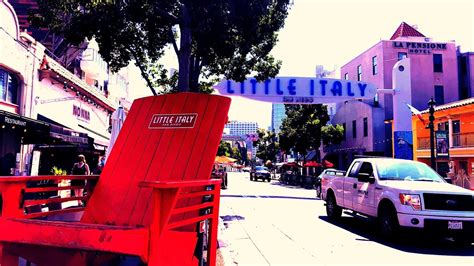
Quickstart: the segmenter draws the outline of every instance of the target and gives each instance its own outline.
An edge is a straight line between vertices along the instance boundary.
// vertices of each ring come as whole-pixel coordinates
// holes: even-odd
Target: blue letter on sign
[[[257,80],[255,79],[251,79],[250,81],[252,85],[252,93],[255,94],[256,94],[256,90]]]
[[[285,92],[281,91],[280,86],[280,79],[276,79],[276,90],[278,95],[283,95],[284,93]]]
[[[325,96],[326,88],[327,80],[320,80],[321,88],[321,95],[324,96]]]
[[[349,81],[347,84],[347,90],[348,96],[354,96],[355,95],[351,90],[351,84]]]
[[[235,93],[233,89],[232,91],[231,85],[231,81],[229,80],[227,80],[227,92],[231,94]]]
[[[296,88],[294,84],[295,82],[296,84],[296,79],[291,79],[290,78],[289,83],[288,87],[287,87],[290,94],[291,95],[296,95]]]
[[[362,98],[365,94],[365,91],[367,84],[358,83],[358,87],[359,87]]]
[[[337,96],[342,96],[342,85],[340,81],[334,81],[331,91],[333,95],[334,96],[339,95]]]

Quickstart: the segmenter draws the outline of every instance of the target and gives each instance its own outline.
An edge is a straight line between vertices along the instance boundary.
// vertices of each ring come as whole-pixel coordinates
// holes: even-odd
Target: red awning
[[[320,167],[321,165],[321,164],[315,161],[308,161],[310,162],[306,162],[304,165],[304,167]]]

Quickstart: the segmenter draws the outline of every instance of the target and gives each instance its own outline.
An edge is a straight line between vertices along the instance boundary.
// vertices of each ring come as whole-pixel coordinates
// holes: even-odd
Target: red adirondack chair
[[[121,254],[137,256],[148,265],[196,265],[198,260],[195,255],[199,224],[205,220],[209,220],[209,250],[207,258],[209,265],[215,265],[220,187],[220,180],[209,179],[230,104],[230,99],[220,96],[190,93],[178,93],[139,99],[134,102],[117,140],[100,177],[80,176],[0,177],[0,190],[3,200],[0,222],[1,266],[17,265],[19,256],[38,265],[97,265]],[[97,183],[89,198],[78,197],[41,200],[23,200],[23,195],[42,191],[68,189],[74,187],[26,188],[26,182],[38,180],[81,179],[97,179]],[[25,214],[25,207],[60,201],[88,199],[86,207]],[[41,216],[83,211],[83,215],[79,222],[69,222],[34,219]]]

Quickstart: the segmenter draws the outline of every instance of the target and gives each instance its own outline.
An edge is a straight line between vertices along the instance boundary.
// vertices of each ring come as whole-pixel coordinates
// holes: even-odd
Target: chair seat
[[[142,228],[123,226],[103,225],[74,222],[46,221],[40,220],[13,218],[0,218],[0,242],[14,242],[18,243],[61,247],[82,250],[91,250],[118,253],[146,257],[149,241],[149,230],[146,228]],[[15,227],[15,230],[8,230]]]

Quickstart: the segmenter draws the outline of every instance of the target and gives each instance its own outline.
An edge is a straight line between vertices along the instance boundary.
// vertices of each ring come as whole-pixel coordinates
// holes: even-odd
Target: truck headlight
[[[408,194],[400,193],[399,195],[400,201],[402,205],[407,205],[411,206],[414,210],[421,210],[421,200],[420,195],[414,194]]]

